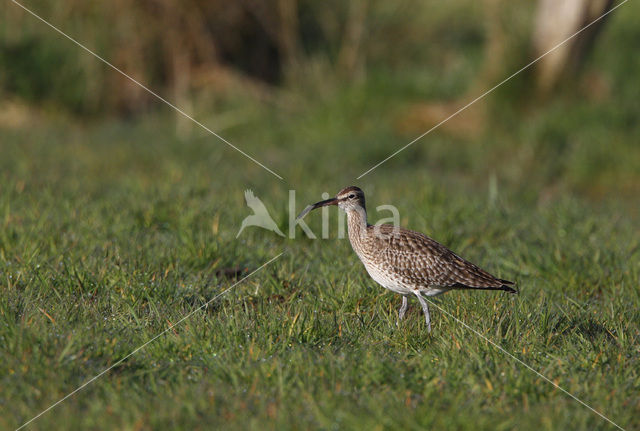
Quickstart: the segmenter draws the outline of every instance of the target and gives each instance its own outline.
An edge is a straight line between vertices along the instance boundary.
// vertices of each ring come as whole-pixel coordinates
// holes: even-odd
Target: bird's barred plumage
[[[403,318],[407,308],[407,296],[411,294],[416,296],[422,306],[429,330],[431,329],[428,305],[422,295],[432,296],[454,289],[499,290],[516,293],[513,282],[497,278],[474,264],[460,257],[443,245],[423,234],[391,225],[380,225],[372,226],[367,223],[365,199],[364,194],[358,187],[350,186],[339,192],[336,197],[308,206],[298,217],[302,217],[315,208],[330,205],[337,205],[347,213],[348,233],[352,247],[364,265],[370,276],[383,287],[403,295],[403,302],[399,312],[399,321]]]
[[[428,294],[429,291],[455,289],[473,289],[504,290],[510,292],[516,292],[511,286],[515,283],[506,280],[498,279],[476,265],[460,257],[443,245],[421,233],[389,225],[369,226],[367,228],[367,234],[360,238],[354,237],[352,241],[353,248],[367,266],[372,266],[394,275],[400,283],[409,288],[416,288]]]

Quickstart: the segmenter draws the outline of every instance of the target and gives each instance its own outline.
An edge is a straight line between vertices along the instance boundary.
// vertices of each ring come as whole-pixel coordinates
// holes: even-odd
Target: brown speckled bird
[[[398,319],[402,320],[408,307],[408,297],[411,293],[416,296],[421,304],[429,331],[431,331],[430,316],[427,302],[421,295],[434,296],[455,289],[502,290],[511,293],[518,293],[513,287],[513,282],[497,278],[470,262],[458,256],[446,247],[423,234],[392,225],[369,226],[367,219],[364,192],[359,188],[351,185],[339,192],[336,197],[310,205],[299,215],[298,219],[303,217],[312,210],[323,206],[336,205],[347,213],[348,233],[351,245],[372,278],[382,286],[403,296],[402,305],[399,310]]]

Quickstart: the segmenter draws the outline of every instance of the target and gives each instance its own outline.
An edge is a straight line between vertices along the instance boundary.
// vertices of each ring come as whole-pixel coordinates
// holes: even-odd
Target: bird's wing
[[[384,243],[382,248],[385,260],[393,265],[395,272],[399,273],[411,283],[422,286],[438,286],[452,288],[499,288],[511,282],[498,279],[474,264],[460,257],[443,245],[432,239],[420,233],[383,224],[378,240]]]
[[[247,189],[244,193],[247,204],[250,202],[255,200],[255,197],[252,190],[251,189]]]

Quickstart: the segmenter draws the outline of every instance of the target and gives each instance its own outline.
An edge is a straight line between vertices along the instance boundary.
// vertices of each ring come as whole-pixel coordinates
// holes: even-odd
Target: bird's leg
[[[425,299],[421,296],[420,292],[416,290],[414,293],[417,297],[422,307],[425,316],[426,322],[428,329],[429,332],[431,332],[430,313],[429,312],[428,305]]]
[[[399,327],[400,322],[403,319],[406,312],[408,308],[408,299],[406,295],[403,295],[402,300],[402,304],[398,312],[398,320],[397,324]]]

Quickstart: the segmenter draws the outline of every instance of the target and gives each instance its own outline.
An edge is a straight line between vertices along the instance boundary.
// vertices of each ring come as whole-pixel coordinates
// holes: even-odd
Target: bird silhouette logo
[[[255,196],[252,190],[245,190],[245,199],[248,207],[251,208],[254,214],[248,216],[243,220],[239,231],[236,236],[237,239],[241,233],[246,227],[255,226],[274,232],[283,237],[285,236],[278,227],[261,200]]]

